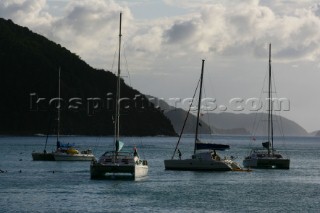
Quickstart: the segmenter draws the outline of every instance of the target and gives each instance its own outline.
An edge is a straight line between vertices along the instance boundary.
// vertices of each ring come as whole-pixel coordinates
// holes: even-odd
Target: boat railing
[[[106,152],[101,156],[108,157],[113,157],[115,156],[119,158],[125,158],[123,157],[132,158],[133,156],[134,155],[130,152],[116,152],[112,151],[114,152]]]

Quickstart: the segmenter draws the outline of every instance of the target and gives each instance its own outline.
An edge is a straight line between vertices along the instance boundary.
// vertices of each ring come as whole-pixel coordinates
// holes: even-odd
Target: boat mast
[[[271,151],[273,155],[273,117],[272,113],[273,109],[272,94],[272,78],[271,73],[272,75],[271,68],[271,42],[269,45],[269,73],[268,98],[269,109],[268,114],[268,140],[269,144],[268,149],[268,155],[270,155],[270,141],[271,143]]]
[[[58,76],[59,74],[58,89],[58,100],[57,115],[57,143],[59,142],[60,130],[60,116],[61,100],[60,101],[61,94],[61,88],[60,90],[61,84],[61,80],[60,73],[61,71],[59,66]]]
[[[201,103],[202,91],[203,78],[204,64],[205,60],[202,60],[202,66],[201,70],[200,85],[199,96],[198,105],[197,118],[196,129],[195,138],[194,151],[194,155],[196,152],[196,144],[198,140],[198,135],[199,123],[199,119],[201,107]]]
[[[118,63],[118,69],[117,80],[116,99],[116,103],[115,122],[115,144],[115,150],[117,153],[117,144],[119,141],[120,127],[119,129],[120,117],[120,86],[121,82],[120,75],[121,71],[120,68],[120,64],[121,44],[121,33],[122,15],[122,11],[120,14],[119,34],[119,38]]]

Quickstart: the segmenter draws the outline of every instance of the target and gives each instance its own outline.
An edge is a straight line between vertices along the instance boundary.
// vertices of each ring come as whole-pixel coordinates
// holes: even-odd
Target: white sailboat
[[[271,81],[272,77],[271,66],[271,44],[269,44],[269,58],[268,93],[268,107],[269,105],[268,113],[268,125],[267,130],[268,132],[267,141],[262,143],[262,146],[266,149],[252,149],[250,153],[243,161],[243,166],[247,168],[271,169],[289,169],[290,165],[290,159],[285,157],[280,153],[274,149],[273,122],[273,116],[272,93],[272,85]]]
[[[173,155],[171,159],[164,161],[165,169],[170,170],[184,170],[197,171],[201,170],[214,171],[230,171],[241,170],[240,166],[230,158],[225,158],[227,157],[221,158],[216,152],[216,150],[224,150],[230,147],[228,146],[230,145],[218,144],[204,143],[199,140],[198,135],[199,119],[201,106],[202,88],[203,80],[204,64],[205,60],[202,60],[202,65],[200,81],[200,86],[198,104],[197,118],[195,138],[194,147],[194,153],[190,159],[181,159],[180,155],[178,159],[174,159],[174,157],[178,147],[183,131],[183,127],[178,141]],[[190,113],[191,105],[190,106],[185,122],[186,123],[189,113]],[[201,151],[205,149],[207,151]]]
[[[91,179],[99,179],[109,177],[117,178],[118,177],[128,177],[134,179],[141,178],[147,176],[148,172],[148,165],[147,160],[142,160],[139,156],[135,147],[133,152],[127,152],[121,151],[123,144],[120,140],[120,93],[121,75],[120,63],[121,41],[121,33],[122,13],[120,13],[119,41],[118,62],[117,84],[116,95],[115,125],[114,144],[114,150],[108,151],[103,154],[98,161],[94,159],[91,163],[90,167]]]
[[[85,151],[80,151],[74,147],[74,144],[64,144],[60,142],[60,113],[61,101],[60,96],[61,98],[60,85],[61,78],[60,75],[60,67],[59,70],[59,78],[58,87],[59,105],[57,108],[57,133],[56,150],[52,152],[47,152],[46,149],[48,138],[48,134],[47,136],[44,151],[42,152],[34,152],[32,153],[32,157],[34,161],[90,161],[95,158],[92,152],[91,149],[83,150]]]
[[[57,136],[56,149],[53,153],[53,158],[54,156],[55,161],[90,161],[95,158],[94,157],[94,156],[91,149],[89,149],[82,151],[77,150],[74,146],[74,144],[68,144],[70,143],[65,144],[61,143],[59,139],[60,139],[60,119],[61,97],[61,76],[60,74],[61,72],[59,67],[59,83],[58,87],[59,89],[58,93],[59,97],[58,102],[59,100],[59,105],[57,108],[57,114],[58,112],[57,121]]]

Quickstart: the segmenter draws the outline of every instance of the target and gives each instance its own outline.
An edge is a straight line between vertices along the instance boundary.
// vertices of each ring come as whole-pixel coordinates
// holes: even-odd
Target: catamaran
[[[229,145],[223,144],[218,144],[201,142],[198,136],[199,124],[199,119],[201,107],[202,89],[203,80],[204,64],[205,60],[202,60],[202,65],[200,81],[200,86],[198,103],[197,118],[194,147],[194,152],[190,159],[182,159],[179,155],[179,159],[174,159],[177,149],[180,155],[180,152],[178,148],[186,121],[190,112],[191,107],[192,103],[190,106],[180,135],[173,154],[171,159],[164,161],[165,169],[170,170],[187,170],[196,171],[200,170],[215,171],[222,171],[241,170],[240,166],[230,158],[225,157],[223,158],[218,155],[216,151],[223,150],[230,148]]]
[[[268,122],[267,133],[268,131],[267,141],[262,143],[263,149],[252,149],[249,155],[244,158],[243,162],[243,166],[247,168],[272,169],[289,169],[290,165],[290,159],[284,156],[279,152],[274,149],[274,139],[273,114],[272,91],[272,85],[271,78],[272,80],[271,61],[271,44],[269,44],[269,56],[268,89]]]
[[[122,13],[120,13],[119,39],[118,64],[117,82],[116,97],[116,104],[114,128],[115,132],[114,137],[114,150],[108,151],[103,154],[98,160],[92,160],[90,167],[91,179],[98,179],[112,177],[112,178],[123,177],[128,177],[135,180],[147,176],[148,172],[148,164],[147,160],[141,159],[135,147],[133,152],[129,152],[121,151],[124,143],[120,141],[120,93],[121,75],[120,63],[121,41],[121,33]]]

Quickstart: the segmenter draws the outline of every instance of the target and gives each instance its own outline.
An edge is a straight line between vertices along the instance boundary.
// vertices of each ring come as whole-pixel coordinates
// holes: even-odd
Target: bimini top
[[[221,144],[209,143],[204,143],[198,140],[196,143],[196,150],[205,150],[203,149],[212,150],[223,150],[221,151],[228,149],[230,149],[230,146],[225,144]]]

